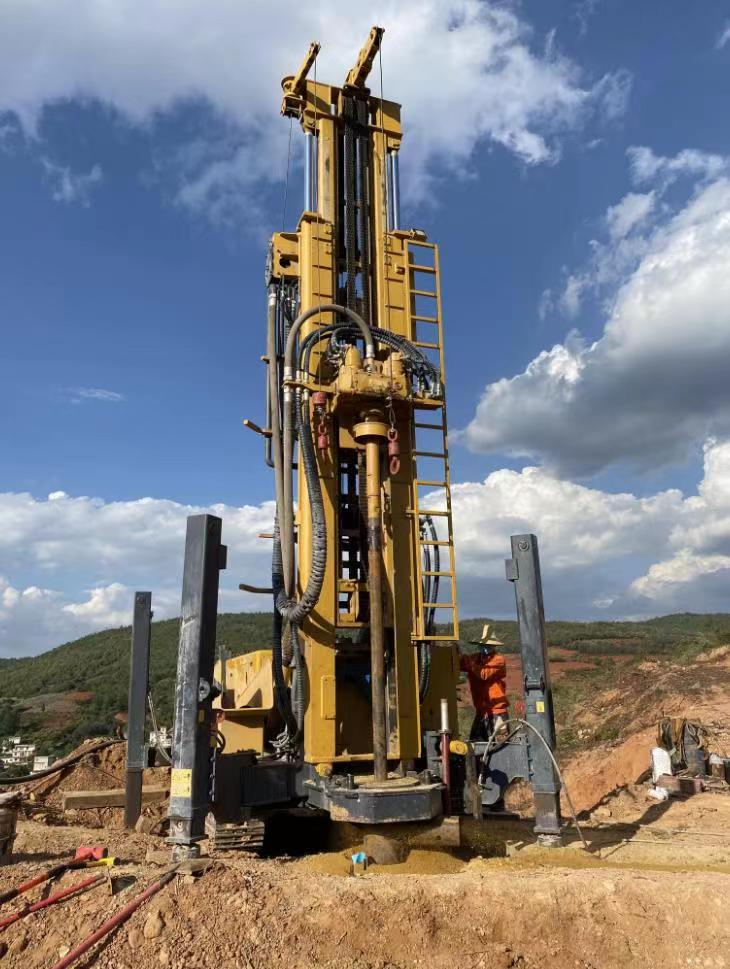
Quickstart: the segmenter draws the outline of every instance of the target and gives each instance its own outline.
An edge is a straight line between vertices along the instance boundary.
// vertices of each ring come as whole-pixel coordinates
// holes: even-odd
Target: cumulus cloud
[[[258,538],[259,532],[271,532],[274,503],[239,507],[219,505],[206,509],[163,499],[146,498],[133,501],[106,502],[97,498],[73,497],[59,490],[41,501],[26,493],[0,493],[0,575],[6,576],[0,583],[0,654],[12,655],[44,649],[93,630],[126,623],[130,620],[133,589],[152,589],[157,619],[178,614],[187,515],[210,511],[224,518],[224,541],[229,545],[229,568],[222,574],[221,610],[268,608],[261,598],[238,591],[240,580],[262,584],[270,562],[270,542]]]
[[[704,450],[704,473],[696,495],[686,497],[676,488],[645,497],[624,493],[611,493],[554,477],[543,468],[495,471],[482,482],[454,485],[454,521],[457,546],[460,602],[471,612],[510,614],[510,592],[505,589],[503,560],[509,553],[509,535],[535,531],[540,540],[548,614],[568,618],[648,616],[677,611],[725,611],[730,575],[730,442],[707,441]]]
[[[41,162],[52,197],[54,201],[68,204],[75,203],[87,208],[91,205],[91,190],[103,181],[103,173],[100,165],[95,164],[88,173],[74,172],[69,166],[59,165],[46,157],[42,157]]]
[[[648,249],[653,232],[673,211],[664,200],[667,190],[680,179],[689,180],[694,188],[710,182],[729,172],[728,159],[723,156],[694,149],[686,149],[671,157],[659,156],[646,146],[632,146],[627,151],[631,181],[637,187],[652,189],[644,192],[629,191],[616,203],[610,206],[598,221],[596,236],[589,241],[590,255],[584,266],[572,273],[564,269],[565,283],[557,294],[550,287],[542,294],[538,310],[541,320],[557,309],[572,319],[578,315],[587,296],[596,294],[605,296],[635,268]],[[605,303],[606,312],[611,312],[611,297]]]
[[[598,112],[610,118],[624,111],[631,78],[624,70],[592,80],[550,43],[543,46],[511,6],[484,0],[381,0],[377,3],[355,2],[345,9],[333,0],[304,5],[291,0],[277,3],[273,23],[271,7],[221,0],[212,9],[193,0],[148,0],[143,17],[131,15],[127,0],[111,0],[101,5],[90,0],[60,0],[50,6],[42,0],[7,0],[0,8],[0,108],[18,115],[27,132],[37,134],[45,108],[70,99],[102,102],[135,124],[146,125],[188,101],[211,106],[225,133],[211,144],[217,155],[196,177],[185,171],[178,200],[197,209],[206,198],[219,219],[226,199],[235,205],[238,192],[249,192],[252,169],[260,183],[281,177],[285,163],[287,128],[276,115],[280,77],[295,70],[313,36],[323,42],[317,76],[337,83],[344,78],[373,22],[383,23],[387,31],[383,57],[384,95],[405,104],[408,142],[404,157],[409,190],[423,194],[435,170],[462,171],[480,140],[500,144],[530,165],[556,160],[560,134]]]
[[[556,478],[543,468],[495,471],[482,482],[463,482],[452,487],[459,605],[463,615],[512,615],[512,587],[505,581],[504,562],[510,551],[510,535],[531,531],[539,535],[548,615],[566,618],[618,617],[700,609],[723,610],[730,573],[730,443],[710,441],[705,446],[704,473],[696,495],[686,497],[676,488],[643,497],[628,493],[612,493]],[[24,494],[0,494],[0,598],[0,655],[18,655],[48,648],[94,630],[129,623],[134,589],[151,589],[156,618],[178,615],[186,516],[204,510],[162,499],[110,502],[56,493],[41,501]],[[257,535],[272,528],[273,502],[256,506],[214,506],[211,510],[223,518],[223,537],[229,548],[228,569],[222,573],[220,611],[270,608],[269,598],[240,593],[238,581],[265,584],[270,562],[270,543]],[[32,581],[11,580],[13,574],[32,576]]]
[[[486,387],[473,419],[461,436],[471,449],[538,458],[563,476],[588,476],[620,461],[643,470],[686,460],[693,448],[709,434],[723,436],[730,431],[730,391],[725,376],[725,362],[730,349],[730,180],[724,175],[708,180],[709,174],[718,170],[712,157],[682,153],[674,159],[643,158],[641,172],[653,170],[655,179],[690,170],[702,177],[699,186],[680,211],[652,222],[656,201],[652,193],[628,195],[605,216],[607,231],[614,236],[598,250],[598,256],[572,283],[565,297],[578,305],[585,287],[624,277],[607,306],[609,315],[601,339],[588,344],[576,330],[562,343],[540,353],[522,373]],[[648,222],[647,232],[635,231]]]

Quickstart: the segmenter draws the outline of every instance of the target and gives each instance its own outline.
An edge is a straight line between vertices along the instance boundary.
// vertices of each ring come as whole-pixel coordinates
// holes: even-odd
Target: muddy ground
[[[289,819],[268,843],[270,857],[220,856],[200,877],[179,876],[77,965],[137,969],[199,967],[370,969],[509,969],[730,967],[730,797],[727,787],[660,803],[650,800],[644,776],[660,715],[693,717],[712,725],[712,743],[718,752],[730,753],[730,657],[723,653],[698,660],[690,670],[668,663],[636,669],[636,676],[597,690],[571,714],[571,727],[598,738],[617,720],[616,738],[562,754],[566,777],[589,847],[583,849],[571,825],[563,848],[548,850],[536,845],[529,817],[460,823],[462,847],[433,849],[433,832],[408,829],[409,856],[400,864],[372,866],[362,875],[351,874],[351,855],[362,844],[363,830]],[[123,831],[120,810],[61,813],[61,790],[121,786],[124,749],[112,748],[83,762],[64,778],[37,782],[19,825],[13,862],[0,868],[0,892],[73,852],[80,843],[104,842],[120,862],[106,883],[19,921],[0,932],[0,968],[47,968],[163,872],[168,853],[162,835]],[[515,791],[511,804],[529,815],[529,798]],[[87,873],[67,873],[52,889],[76,883]],[[39,885],[26,898],[34,902],[50,890]],[[308,849],[302,858],[287,854],[297,842]],[[21,908],[16,900],[3,905],[0,917]],[[165,807],[146,810],[148,828]],[[152,772],[146,782],[164,782],[165,772]]]

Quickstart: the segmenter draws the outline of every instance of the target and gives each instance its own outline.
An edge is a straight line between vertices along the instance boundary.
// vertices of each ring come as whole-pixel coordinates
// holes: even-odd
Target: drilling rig
[[[257,847],[267,812],[301,806],[329,813],[331,819],[361,823],[424,821],[468,809],[475,790],[473,748],[457,739],[458,627],[438,248],[423,231],[401,225],[399,159],[402,135],[400,106],[369,90],[367,80],[381,46],[383,28],[374,27],[341,88],[316,80],[317,43],[313,43],[297,73],[284,78],[281,114],[302,126],[304,146],[304,206],[295,231],[279,231],[271,237],[266,265],[266,426],[244,422],[264,437],[264,458],[274,475],[276,502],[270,587],[240,586],[273,597],[273,625],[271,646],[233,657],[215,656],[215,617],[219,569],[225,567],[220,520],[206,515],[188,522],[173,752],[170,840],[180,853],[192,851],[205,832],[218,847]]]

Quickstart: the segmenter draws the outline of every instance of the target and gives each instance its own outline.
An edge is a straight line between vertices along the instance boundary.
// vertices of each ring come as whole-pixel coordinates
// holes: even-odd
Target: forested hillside
[[[66,750],[88,736],[110,732],[115,714],[126,711],[131,631],[127,626],[95,633],[31,658],[0,660],[0,738],[20,731],[25,739],[36,741],[47,752]],[[566,647],[587,655],[623,653],[645,655],[676,653],[684,659],[703,649],[730,642],[730,614],[703,615],[677,614],[641,622],[596,622],[584,623],[557,621],[547,623],[548,643],[554,647]],[[153,622],[150,683],[160,722],[171,724],[179,620]],[[225,644],[232,655],[270,645],[271,615],[267,613],[237,613],[218,616],[218,644]],[[516,622],[495,620],[494,629],[505,644],[506,653],[518,649]],[[465,647],[480,635],[485,618],[461,621],[461,640]]]

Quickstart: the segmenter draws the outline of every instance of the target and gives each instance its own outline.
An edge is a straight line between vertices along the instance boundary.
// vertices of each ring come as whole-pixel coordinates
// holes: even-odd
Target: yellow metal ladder
[[[407,311],[411,343],[425,352],[439,372],[442,388],[440,399],[414,400],[411,449],[413,465],[413,513],[415,540],[416,605],[412,638],[415,641],[452,642],[459,637],[456,588],[445,385],[445,378],[438,249],[435,244],[408,238],[405,248],[405,269],[408,286]],[[438,577],[441,588],[448,581],[450,593],[444,601],[424,602],[424,581],[427,577],[432,580]],[[448,569],[442,564],[438,569],[425,570],[423,566],[423,549],[425,545],[438,546],[442,560],[448,548]],[[432,488],[443,495],[442,503],[433,499],[428,504],[440,507],[421,507],[421,488]],[[426,612],[435,609],[435,624],[452,628],[429,633],[426,627]],[[438,469],[432,474],[419,479],[418,466],[420,461]],[[420,444],[419,431],[436,435],[437,442],[431,446]],[[433,520],[437,533],[436,538],[424,533],[423,526],[429,516]]]

